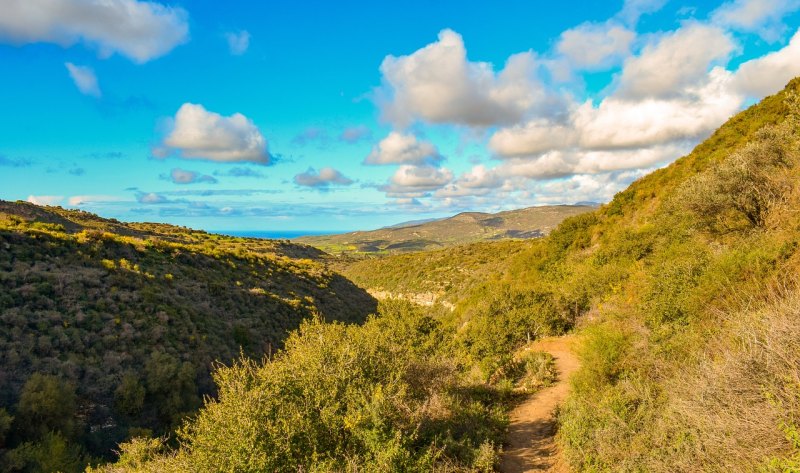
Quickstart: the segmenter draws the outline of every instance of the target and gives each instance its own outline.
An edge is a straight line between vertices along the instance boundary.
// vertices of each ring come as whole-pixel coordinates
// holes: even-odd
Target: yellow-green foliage
[[[362,323],[378,304],[367,293],[323,265],[318,250],[278,241],[233,238],[158,224],[125,224],[78,211],[0,201],[0,406],[17,419],[3,436],[9,449],[23,448],[35,453],[39,441],[47,441],[56,446],[62,439],[74,447],[81,446],[93,455],[110,458],[118,442],[145,428],[164,435],[200,406],[202,396],[215,394],[211,373],[215,361],[231,362],[242,353],[256,358],[279,349],[287,334],[316,313],[325,319]],[[50,384],[73,386],[74,401],[61,404],[64,411],[57,422],[28,409],[24,388],[38,383],[45,398],[60,399]],[[53,429],[62,437],[45,439],[44,435]],[[54,383],[39,383],[43,375]]]
[[[578,322],[583,336],[582,367],[573,380],[573,394],[561,413],[560,439],[571,465],[580,471],[753,471],[760,468],[789,469],[796,463],[797,447],[793,440],[800,411],[789,388],[773,380],[788,380],[798,392],[797,350],[759,351],[754,342],[772,346],[796,346],[770,330],[755,332],[733,322],[747,317],[759,304],[776,307],[775,311],[759,311],[751,321],[800,319],[792,305],[783,304],[787,292],[774,291],[800,269],[800,213],[797,104],[800,79],[795,79],[780,93],[734,117],[686,157],[635,182],[598,211],[565,220],[547,239],[522,245],[504,258],[501,246],[468,246],[451,253],[413,255],[353,264],[344,270],[364,286],[398,293],[439,289],[439,299],[456,303],[452,313],[442,317],[456,332],[456,351],[481,366],[487,379],[504,374],[514,349],[526,341],[528,333],[558,333]],[[414,281],[414,267],[433,274],[438,264],[449,269],[433,284]],[[486,261],[466,258],[459,262],[458,255],[472,252],[486,255]]]
[[[795,290],[774,290],[795,285],[792,276],[798,269],[799,216],[794,211],[800,204],[798,128],[791,115],[792,93],[782,93],[734,118],[691,155],[634,184],[598,213],[594,247],[565,256],[576,275],[588,264],[616,264],[628,273],[617,290],[595,295],[589,313],[594,321],[583,333],[582,367],[573,380],[573,394],[561,413],[560,438],[572,466],[579,471],[743,471],[791,469],[798,448],[792,442],[793,422],[800,414],[798,399],[800,349],[787,335],[798,330]],[[626,233],[639,233],[640,263],[621,257]],[[800,86],[797,79],[789,85],[789,92]]]
[[[161,447],[157,442],[137,440],[123,447],[124,454],[118,463],[102,471],[154,471],[156,467],[162,471],[228,471],[251,472],[276,471],[430,471],[437,468],[464,469],[485,467],[493,453],[485,451],[487,443],[499,443],[503,424],[501,410],[490,407],[490,400],[470,393],[473,388],[460,379],[455,361],[444,355],[443,343],[446,335],[435,321],[406,303],[396,303],[383,307],[382,314],[361,326],[307,322],[287,339],[285,350],[260,364],[245,358],[229,367],[220,367],[214,374],[220,392],[179,433],[181,447],[176,453],[152,454]]]

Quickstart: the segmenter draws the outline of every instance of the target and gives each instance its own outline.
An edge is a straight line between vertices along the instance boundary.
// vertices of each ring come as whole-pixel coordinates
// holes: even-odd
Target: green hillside
[[[371,231],[362,231],[331,235],[301,237],[294,241],[316,247],[333,254],[391,254],[438,249],[466,243],[507,239],[528,239],[541,237],[548,233],[567,217],[591,211],[594,207],[583,205],[558,205],[534,207],[496,213],[465,212],[445,219],[389,227]]]
[[[306,251],[286,244],[229,239],[185,230],[151,228],[169,242],[150,249],[147,238],[114,235],[68,228],[64,222],[6,217],[5,252],[14,249],[3,274],[26,296],[4,302],[3,320],[11,313],[9,330],[54,331],[50,345],[76,339],[56,333],[96,319],[74,317],[66,326],[53,307],[25,307],[24,317],[14,317],[40,286],[26,282],[26,275],[90,255],[69,267],[78,275],[84,266],[97,270],[80,283],[89,287],[101,272],[124,275],[88,298],[88,304],[104,303],[129,281],[141,282],[123,301],[137,300],[152,281],[160,287],[200,278],[192,258],[206,258],[214,277],[228,276],[230,292],[197,291],[190,295],[213,307],[242,292],[263,298],[273,287],[254,292],[262,266],[271,270],[270,280],[285,277],[279,300],[313,297],[315,308],[298,301],[293,307],[343,322],[305,321],[289,337],[283,349],[255,362],[247,348],[242,359],[213,373],[217,392],[167,440],[140,432],[122,446],[118,461],[91,470],[104,472],[267,471],[493,471],[514,392],[546,384],[551,361],[542,353],[521,357],[518,350],[534,338],[574,331],[578,336],[582,366],[571,381],[572,393],[559,412],[558,441],[574,471],[797,471],[800,467],[800,341],[800,290],[796,276],[800,267],[800,103],[798,78],[782,92],[737,115],[685,158],[636,182],[598,210],[569,217],[543,239],[473,243],[451,248],[336,263],[359,286],[388,295],[375,314],[360,324],[369,298],[349,283],[310,260],[293,260],[288,252]],[[69,471],[80,469],[70,430],[84,419],[81,413],[63,412],[45,399],[73,400],[68,383],[32,375],[8,412],[0,412],[0,431],[10,444],[5,465],[25,464],[37,472],[52,464]],[[197,400],[183,396],[184,366],[150,355],[137,379],[116,384],[113,408],[141,405],[143,420],[166,405],[195,406]],[[42,357],[38,338],[13,336],[10,341],[25,340],[34,356],[59,364],[60,373],[91,372],[82,358]],[[117,334],[124,319],[101,321],[78,336]],[[41,305],[68,286],[69,278],[55,279],[42,289]],[[203,335],[236,338],[240,333],[216,324]],[[173,338],[185,347],[205,340],[190,330]],[[69,291],[54,307],[69,307],[82,297]],[[228,310],[241,317],[238,298],[216,316],[224,321]],[[122,334],[105,340],[104,351],[126,342]],[[198,317],[176,313],[157,327]],[[172,292],[161,311],[181,300]],[[158,341],[159,330],[149,330],[147,341]],[[172,388],[151,388],[150,377]],[[327,286],[329,299],[311,291]],[[122,225],[139,233],[150,226]],[[216,238],[226,250],[215,257]],[[160,265],[170,264],[171,283]],[[421,294],[429,305],[413,304]]]
[[[82,212],[40,207],[21,202],[0,202],[0,407],[11,413],[23,411],[2,435],[11,446],[39,437],[69,419],[66,435],[95,455],[105,455],[132,432],[164,433],[180,423],[182,416],[200,407],[202,396],[216,392],[210,375],[214,362],[229,363],[242,353],[257,359],[279,349],[287,335],[305,319],[319,316],[328,321],[362,322],[376,307],[373,299],[346,279],[311,259],[321,255],[318,250],[289,242],[232,238],[166,225],[119,223]],[[69,406],[52,419],[41,413],[25,411],[26,394],[37,396],[31,390],[64,392]]]
[[[455,303],[449,316],[475,360],[498,364],[510,347],[523,343],[528,333],[552,333],[574,326],[581,339],[582,369],[572,381],[573,394],[560,413],[560,442],[574,471],[797,471],[800,465],[797,418],[800,414],[800,349],[796,335],[800,330],[797,277],[800,266],[800,184],[798,180],[799,80],[795,79],[780,93],[735,116],[689,155],[635,182],[596,212],[567,219],[546,239],[512,247],[467,245],[457,251],[398,256],[350,264],[343,272],[362,286],[413,299],[414,291],[438,291],[439,300]],[[422,278],[414,276],[413,268],[421,268]],[[472,287],[462,287],[460,282],[473,281]],[[445,268],[438,277],[435,268]]]

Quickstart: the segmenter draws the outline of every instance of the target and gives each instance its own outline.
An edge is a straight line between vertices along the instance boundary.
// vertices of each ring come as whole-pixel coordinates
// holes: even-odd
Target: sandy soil
[[[557,406],[563,402],[569,391],[569,377],[579,366],[577,357],[572,353],[571,349],[574,339],[570,336],[544,339],[536,342],[529,349],[548,352],[554,356],[559,378],[555,384],[532,395],[513,410],[510,415],[510,424],[503,455],[501,459],[500,471],[504,473],[535,472],[567,472],[568,469],[560,456],[554,439],[557,427],[553,414]]]

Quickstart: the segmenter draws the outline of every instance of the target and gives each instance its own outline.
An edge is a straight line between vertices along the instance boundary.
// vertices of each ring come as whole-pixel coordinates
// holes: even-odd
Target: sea
[[[291,231],[214,231],[213,233],[238,237],[243,237],[267,239],[292,239],[306,236],[329,235],[329,234],[344,233],[345,232],[329,231],[299,230],[295,230]]]

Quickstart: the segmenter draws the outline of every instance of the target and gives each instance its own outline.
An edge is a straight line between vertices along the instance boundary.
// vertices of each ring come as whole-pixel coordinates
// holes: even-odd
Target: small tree
[[[69,438],[74,435],[76,426],[75,421],[76,401],[75,386],[52,375],[34,373],[24,385],[17,408],[17,421],[21,431],[31,438],[39,438],[51,431],[60,432]]]
[[[688,180],[679,188],[674,201],[677,210],[687,210],[696,217],[700,226],[707,230],[720,233],[741,228],[755,228],[764,226],[770,210],[785,202],[789,195],[793,184],[792,176],[787,171],[795,166],[796,160],[792,136],[786,127],[768,126],[759,132],[755,140],[717,165]]]

